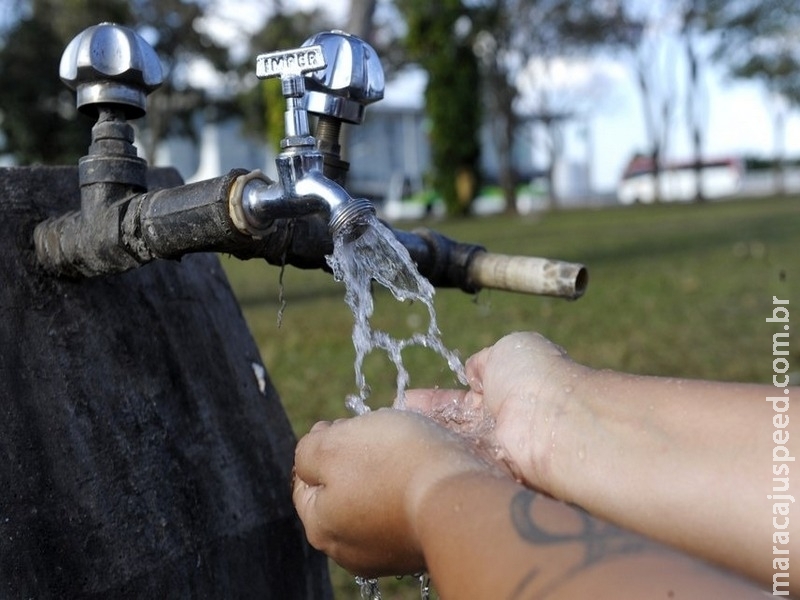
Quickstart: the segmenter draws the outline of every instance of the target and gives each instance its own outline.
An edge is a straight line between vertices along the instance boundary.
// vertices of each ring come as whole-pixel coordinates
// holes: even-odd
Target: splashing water
[[[380,348],[386,352],[397,369],[395,408],[405,408],[404,392],[410,378],[402,359],[402,350],[408,346],[419,345],[433,350],[443,357],[462,385],[467,383],[464,367],[458,355],[444,346],[438,326],[433,301],[435,290],[428,280],[420,275],[407,250],[385,226],[373,215],[369,215],[362,224],[364,228],[361,237],[351,238],[347,232],[334,238],[334,253],[326,258],[337,281],[341,281],[346,285],[345,300],[354,315],[353,342],[356,354],[354,364],[355,378],[359,393],[347,396],[346,407],[358,416],[370,411],[366,403],[370,390],[362,369],[364,359],[373,349]],[[396,339],[386,332],[372,329],[370,321],[374,311],[374,305],[371,286],[374,280],[390,290],[397,301],[421,301],[426,307],[430,318],[426,333],[415,333],[410,338]],[[355,577],[362,600],[381,600],[378,580]],[[418,575],[421,600],[430,600],[430,580],[426,572]]]
[[[364,578],[356,576],[355,579],[356,583],[359,587],[361,600],[382,600],[382,598],[377,579]]]
[[[379,579],[362,578],[356,575],[355,581],[359,588],[360,596],[361,600],[382,600],[382,596],[379,587]],[[431,581],[429,575],[424,572],[412,576],[418,579],[419,584],[420,600],[431,600]],[[399,580],[403,579],[403,575],[396,578]]]
[[[401,409],[405,407],[404,392],[410,377],[402,361],[402,350],[408,346],[419,345],[433,350],[445,359],[448,366],[462,384],[467,383],[463,365],[457,354],[444,346],[437,323],[433,300],[435,290],[428,280],[419,274],[407,250],[385,226],[372,214],[364,221],[365,229],[360,237],[353,239],[346,235],[338,235],[334,241],[334,253],[326,258],[337,280],[346,285],[345,300],[354,314],[353,341],[356,353],[354,365],[358,394],[348,396],[346,403],[348,408],[357,415],[370,411],[366,403],[370,390],[362,369],[364,359],[372,350],[379,348],[385,351],[397,369],[397,394],[394,406]],[[428,308],[429,324],[426,333],[415,333],[410,338],[396,339],[386,332],[372,329],[370,321],[374,308],[371,286],[373,280],[388,288],[398,301],[420,301]]]
[[[423,573],[418,576],[419,582],[420,592],[420,596],[421,600],[430,600],[431,582],[430,578],[427,573]]]

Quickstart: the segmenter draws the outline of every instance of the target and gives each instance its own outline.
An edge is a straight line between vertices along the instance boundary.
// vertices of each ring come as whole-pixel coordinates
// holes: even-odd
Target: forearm
[[[773,407],[764,398],[775,390],[770,387],[639,377],[610,372],[597,372],[585,379],[553,425],[554,446],[550,449],[547,490],[615,523],[765,581],[771,579],[772,557],[771,503],[765,497],[772,492]]]
[[[574,549],[565,547],[553,549],[549,554],[534,546],[528,547],[523,539],[514,529],[510,508],[514,497],[522,489],[507,479],[489,478],[483,474],[444,481],[423,499],[423,505],[417,512],[417,533],[422,545],[426,564],[437,590],[443,598],[505,598],[526,597],[542,589],[568,570]]]
[[[442,481],[425,496],[415,511],[417,532],[434,585],[442,598],[493,598],[508,599],[546,597],[550,599],[588,597],[599,599],[629,597],[663,597],[702,598],[711,597],[754,598],[761,594],[747,584],[628,532],[606,524],[572,507],[521,487],[510,480],[477,473]]]

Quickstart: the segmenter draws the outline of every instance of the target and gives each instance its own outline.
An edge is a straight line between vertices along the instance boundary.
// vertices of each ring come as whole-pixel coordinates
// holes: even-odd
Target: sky
[[[729,80],[718,68],[713,68],[705,75],[708,94],[708,119],[705,135],[705,154],[707,158],[753,156],[770,157],[774,155],[775,135],[772,115],[776,108],[776,103],[761,85],[753,82]],[[601,189],[613,186],[632,153],[647,147],[640,96],[632,79],[628,76],[615,81],[614,103],[599,107],[591,116],[592,138],[594,149],[592,168],[595,187]],[[667,158],[675,160],[692,159],[692,149],[685,125],[685,112],[676,116]],[[800,156],[800,119],[795,111],[789,111],[785,122],[784,145],[787,156]],[[569,152],[578,153],[578,144],[574,141]]]

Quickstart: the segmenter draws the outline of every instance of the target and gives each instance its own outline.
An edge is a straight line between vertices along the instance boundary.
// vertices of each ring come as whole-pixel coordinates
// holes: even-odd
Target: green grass
[[[444,342],[466,357],[512,330],[536,330],[565,347],[576,360],[593,366],[648,374],[744,381],[769,381],[772,373],[772,334],[778,329],[764,321],[771,313],[772,295],[800,304],[800,198],[777,198],[688,205],[643,206],[563,211],[530,218],[501,216],[430,223],[433,228],[459,241],[481,243],[493,252],[550,257],[585,263],[590,273],[587,295],[575,302],[486,290],[474,297],[455,290],[438,290],[435,301]],[[296,432],[301,435],[317,420],[345,417],[344,397],[355,390],[353,379],[352,318],[343,301],[343,288],[326,273],[287,269],[284,276],[285,311],[280,329],[276,323],[279,307],[279,269],[262,263],[223,260],[263,358]],[[399,334],[424,325],[424,314],[416,306],[402,306],[380,290],[376,295],[376,325]],[[443,362],[422,349],[405,354],[413,386],[452,386],[453,379]],[[369,403],[374,407],[391,403],[395,373],[384,358],[371,355],[365,367],[374,392]],[[350,578],[336,570],[337,598],[358,597]],[[419,597],[409,582],[384,597]],[[793,339],[790,360],[794,371],[800,370],[800,343]]]

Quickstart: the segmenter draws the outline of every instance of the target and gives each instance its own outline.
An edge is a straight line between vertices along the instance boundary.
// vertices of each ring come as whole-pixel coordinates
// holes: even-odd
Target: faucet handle
[[[305,100],[307,110],[313,114],[329,117],[352,124],[360,124],[363,119],[366,106],[383,98],[384,94],[384,72],[377,52],[365,41],[358,37],[339,30],[333,30],[316,34],[304,42],[304,46],[319,45],[327,63],[325,70],[313,73],[306,77],[306,86],[308,90]]]
[[[305,92],[304,74],[326,68],[325,58],[319,45],[305,47],[268,53],[257,56],[256,65],[256,76],[261,79],[280,77],[283,95],[287,102],[287,108],[284,116],[285,126],[285,137],[281,143],[282,147],[307,146],[314,146],[314,138],[310,136],[307,113],[301,102]]]
[[[288,79],[325,68],[326,62],[320,45],[314,45],[294,49],[277,51],[257,56],[256,65],[256,74],[259,79],[266,79],[276,77],[283,79]]]
[[[97,116],[98,105],[113,105],[119,107],[129,119],[143,116],[146,111],[146,96],[162,84],[163,79],[160,61],[154,49],[132,29],[112,23],[102,23],[87,28],[73,39],[64,50],[60,63],[59,74],[63,82],[77,93],[77,106],[80,111],[91,116]]]

